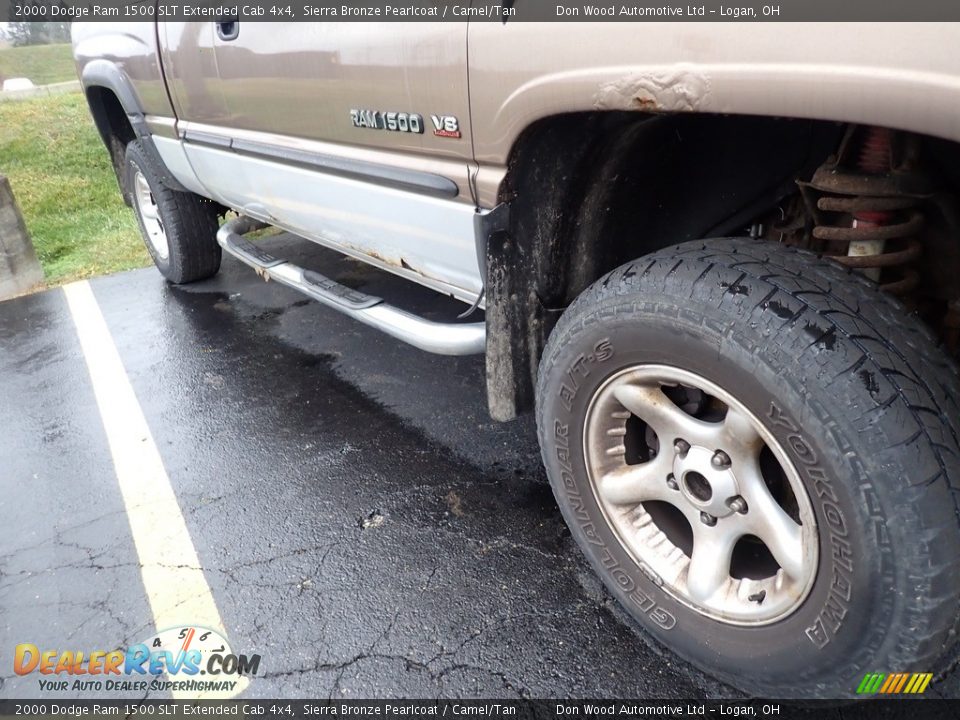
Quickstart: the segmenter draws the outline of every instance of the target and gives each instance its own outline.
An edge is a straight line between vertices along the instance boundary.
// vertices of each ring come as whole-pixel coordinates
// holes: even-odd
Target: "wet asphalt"
[[[533,418],[495,424],[485,412],[483,357],[447,358],[421,352],[350,320],[225,258],[218,277],[186,287],[169,287],[152,268],[92,280],[94,292],[163,460],[233,648],[262,655],[261,669],[244,694],[254,697],[697,697],[725,691],[651,646],[601,586],[570,539],[541,468]],[[49,648],[108,649],[142,641],[154,628],[108,446],[77,335],[62,291],[56,289],[0,304],[0,620],[0,697],[38,697],[37,675],[18,677],[12,671],[13,647],[25,641]],[[284,236],[264,241],[277,253],[436,319],[455,317],[466,306],[321,248]],[[65,691],[44,697],[85,696]]]
[[[652,645],[602,587],[569,537],[541,467],[532,417],[495,424],[485,411],[483,358],[448,358],[423,353],[335,313],[225,258],[217,278],[185,287],[169,287],[152,268],[95,279],[91,284],[162,458],[234,650],[262,654],[261,669],[244,693],[251,697],[585,697],[690,698],[731,696],[731,692]],[[109,649],[141,641],[154,631],[132,537],[90,381],[64,295],[57,289],[0,303],[0,698],[39,697],[36,677],[12,674],[13,647],[25,641],[52,648]],[[263,241],[273,252],[436,319],[452,317],[466,306],[297,239],[283,236]],[[84,697],[67,691],[44,697]]]

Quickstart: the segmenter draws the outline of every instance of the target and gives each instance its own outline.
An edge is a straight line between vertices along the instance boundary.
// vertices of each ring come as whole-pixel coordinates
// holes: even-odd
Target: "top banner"
[[[496,22],[504,24],[519,22],[791,22],[814,21],[857,22],[960,22],[960,1],[952,0],[781,0],[722,2],[711,0],[687,3],[652,0],[585,1],[573,0],[503,0],[499,3],[479,0],[352,0],[346,3],[327,0],[229,0],[222,2],[207,0],[0,0],[0,21],[81,21],[90,22],[169,21],[206,21],[221,22],[235,20],[266,22],[324,21],[375,22],[433,21],[440,22]]]

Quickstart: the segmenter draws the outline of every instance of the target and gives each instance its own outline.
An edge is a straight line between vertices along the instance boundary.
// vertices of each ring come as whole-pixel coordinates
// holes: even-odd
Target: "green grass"
[[[64,82],[78,79],[69,44],[55,44],[53,45],[37,45],[0,49],[0,84],[6,78],[26,77],[36,85]]]
[[[93,124],[83,94],[71,93],[0,104],[0,172],[9,178],[49,284],[56,284],[86,277],[144,266],[149,260],[132,213],[122,201],[107,153]]]

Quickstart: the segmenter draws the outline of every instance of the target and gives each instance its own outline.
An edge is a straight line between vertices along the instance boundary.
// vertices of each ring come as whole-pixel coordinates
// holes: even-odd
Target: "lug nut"
[[[728,454],[721,450],[717,450],[711,459],[711,463],[714,468],[723,469],[730,467],[731,463],[731,460]]]
[[[706,512],[701,512],[700,518],[703,523],[708,526],[712,526],[716,525],[717,521],[716,517]]]
[[[689,443],[682,439],[676,439],[674,445],[674,449],[677,455],[684,456],[688,453],[691,447]]]
[[[740,496],[736,496],[728,500],[727,505],[734,511],[741,514],[745,514],[747,511],[747,502]]]
[[[679,486],[673,474],[667,475],[666,482],[667,486],[672,490],[678,490]]]

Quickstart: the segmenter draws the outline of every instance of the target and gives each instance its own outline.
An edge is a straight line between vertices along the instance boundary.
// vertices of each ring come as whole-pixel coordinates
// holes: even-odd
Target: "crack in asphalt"
[[[114,511],[108,512],[85,521],[55,530],[54,534],[44,538],[29,546],[23,546],[7,551],[0,553],[0,561],[4,561],[8,558],[12,558],[21,553],[30,551],[42,548],[51,543],[55,543],[57,538],[67,533],[82,529],[119,515],[126,516],[126,510],[121,509]]]
[[[510,678],[506,672],[475,664],[456,660],[468,645],[481,640],[488,633],[531,618],[546,617],[556,617],[556,613],[533,610],[515,615],[505,620],[491,623],[481,620],[480,627],[475,629],[454,648],[442,648],[438,653],[424,660],[405,654],[399,654],[376,651],[383,641],[390,636],[402,612],[397,610],[390,621],[364,651],[336,661],[325,660],[319,655],[311,665],[270,672],[260,677],[267,679],[290,677],[313,673],[336,673],[327,699],[331,701],[336,693],[342,695],[342,679],[347,670],[366,661],[377,660],[402,663],[406,671],[417,671],[426,673],[432,681],[442,686],[446,677],[463,670],[483,673],[499,680],[503,689],[511,691],[519,698],[528,698],[532,696],[528,688]],[[441,661],[450,661],[438,668],[433,667]],[[583,606],[570,608],[570,612],[578,612]]]
[[[188,289],[168,287],[148,270],[94,281],[95,292],[166,466],[199,556],[197,564],[215,593],[232,647],[255,651],[266,659],[247,693],[298,696],[548,696],[595,691],[602,696],[626,695],[638,687],[630,669],[665,666],[640,641],[633,621],[606,607],[610,596],[594,578],[564,527],[539,463],[532,420],[496,425],[485,415],[482,358],[438,358],[401,345],[311,303],[287,314],[296,298],[280,287],[258,283],[227,262],[219,277]],[[154,624],[140,584],[137,558],[122,507],[67,503],[90,497],[111,499],[111,458],[97,427],[95,398],[88,392],[82,358],[67,355],[77,342],[68,322],[52,346],[61,362],[25,366],[24,375],[2,375],[21,404],[58,418],[32,432],[8,428],[33,458],[69,458],[44,470],[40,484],[15,483],[18,501],[43,520],[28,532],[45,532],[63,518],[59,531],[35,542],[14,534],[0,556],[0,608],[42,641],[80,646],[106,635],[116,642],[142,641]],[[680,670],[645,678],[641,689],[654,695],[693,694],[702,686]],[[24,324],[0,312],[0,330],[36,343],[38,319]],[[57,305],[49,294],[14,302],[16,309],[50,305],[47,325],[58,326]],[[382,524],[360,531],[355,520],[377,510],[386,518]],[[63,491],[77,457],[85,464],[69,494]],[[258,304],[278,310],[267,323],[254,320]],[[66,385],[74,390],[67,402],[55,390]],[[10,676],[5,692],[20,685]],[[78,513],[98,513],[76,523]]]

